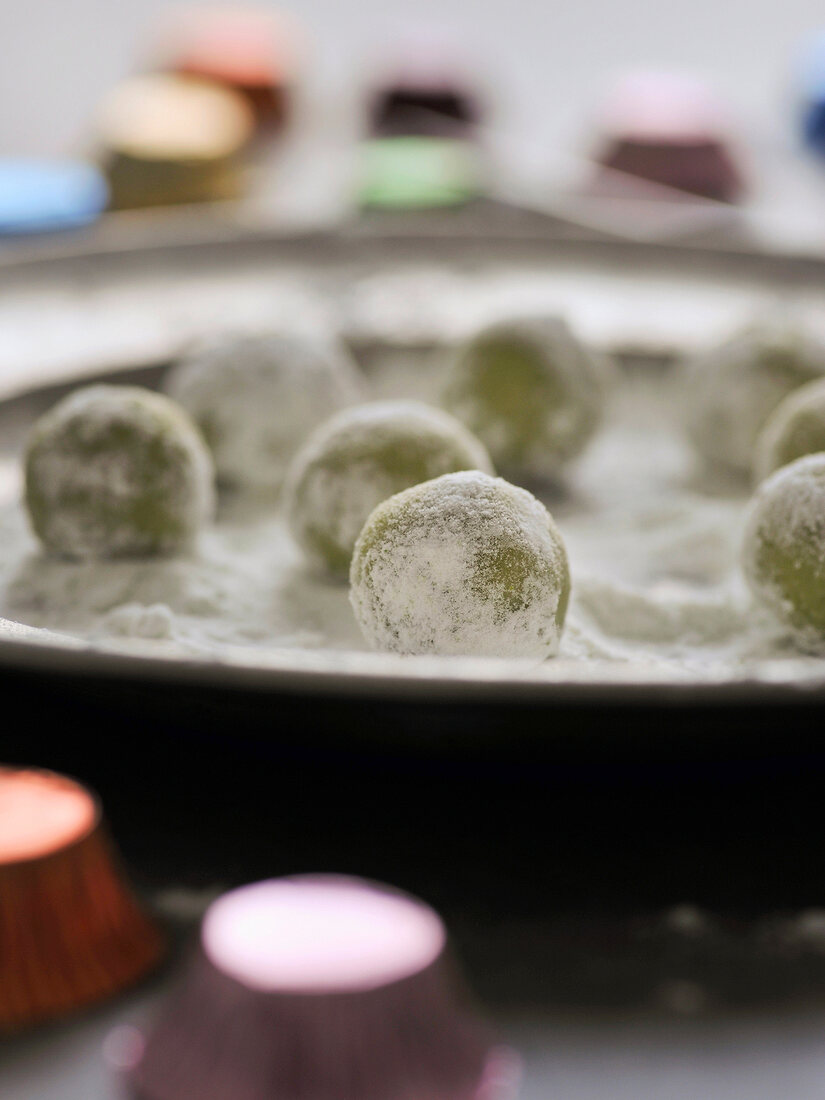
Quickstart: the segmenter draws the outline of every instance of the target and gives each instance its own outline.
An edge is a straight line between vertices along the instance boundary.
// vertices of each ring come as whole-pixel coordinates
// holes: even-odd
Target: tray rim
[[[341,671],[338,651],[290,651],[289,659],[280,651],[270,651],[264,660],[254,658],[259,651],[228,647],[223,658],[134,654],[101,649],[67,636],[49,636],[49,632],[0,619],[0,668],[90,680],[150,682],[196,686],[208,683],[211,688],[267,694],[449,705],[478,704],[593,706],[677,706],[695,708],[713,706],[768,705],[821,706],[825,699],[825,677],[763,680],[750,673],[739,678],[639,679],[616,664],[613,674],[605,678],[547,679],[529,676],[521,661],[489,658],[422,658],[373,653],[347,654],[348,669]]]
[[[716,240],[699,238],[638,239],[577,225],[551,213],[489,199],[491,209],[518,216],[497,224],[494,217],[480,225],[433,210],[411,216],[366,214],[345,220],[301,221],[285,224],[246,216],[231,203],[156,210],[125,211],[107,214],[97,224],[61,234],[0,239],[0,277],[26,272],[36,273],[92,261],[120,263],[151,256],[179,256],[219,248],[264,249],[270,257],[295,251],[304,256],[319,246],[328,249],[398,245],[424,248],[444,240],[466,245],[495,243],[564,250],[585,258],[601,251],[607,257],[681,266],[690,271],[705,265],[713,269],[746,272],[756,276],[769,275],[793,281],[825,278],[825,252],[791,247],[784,250],[747,235]]]

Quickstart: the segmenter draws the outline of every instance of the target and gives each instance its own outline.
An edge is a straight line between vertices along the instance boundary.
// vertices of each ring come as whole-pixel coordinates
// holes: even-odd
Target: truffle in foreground
[[[29,437],[25,459],[25,499],[33,530],[49,552],[71,558],[107,558],[172,553],[185,548],[212,514],[214,501],[212,461],[201,435],[183,411],[164,396],[137,387],[98,385],[80,389],[60,402],[36,423]]]
[[[279,487],[292,457],[309,433],[337,410],[360,399],[363,386],[356,367],[343,349],[316,343],[296,335],[280,333],[232,335],[224,336],[186,356],[171,372],[166,389],[186,409],[200,427],[213,453],[219,480],[224,485],[271,489]]]
[[[562,538],[546,508],[528,492],[478,471],[447,474],[393,496],[373,510],[357,541],[352,561],[350,601],[365,637],[374,648],[400,653],[544,658],[556,654],[571,591],[568,561]]]
[[[378,504],[404,489],[447,473],[470,469],[494,472],[485,448],[460,423],[446,413],[415,401],[389,401],[372,403],[342,411],[317,430],[297,454],[289,474],[286,496],[286,509],[291,531],[315,568],[345,580],[348,575],[355,542],[368,516]]]
[[[509,475],[541,479],[557,477],[564,464],[581,452],[601,422],[608,373],[603,361],[581,344],[562,319],[540,316],[495,323],[479,331],[460,349],[453,361],[444,388],[443,405],[483,441],[497,468]]]
[[[825,454],[814,454],[800,459],[782,468],[761,484],[753,501],[744,539],[742,557],[744,574],[755,596],[793,629],[802,643],[819,647],[825,642]]]

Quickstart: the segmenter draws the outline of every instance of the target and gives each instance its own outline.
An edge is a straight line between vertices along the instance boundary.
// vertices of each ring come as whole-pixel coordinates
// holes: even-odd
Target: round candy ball
[[[213,465],[204,440],[188,416],[167,397],[136,387],[96,385],[81,389],[62,400],[36,423],[29,437],[25,458],[25,500],[33,529],[47,550],[58,555],[79,559],[136,556],[176,552],[186,547],[211,515],[214,507]]]
[[[310,341],[288,333],[228,335],[192,352],[174,368],[167,381],[167,391],[186,408],[201,429],[213,453],[219,481],[224,485],[271,489],[280,486],[290,459],[313,428],[344,406],[360,400],[363,386],[356,367],[343,349]]]
[[[699,453],[709,464],[741,474],[751,472],[757,437],[772,412],[785,397],[802,385],[825,374],[825,348],[808,334],[783,321],[771,320],[745,329],[717,348],[687,363],[684,381],[686,424],[690,438]]]
[[[605,371],[603,361],[580,343],[563,320],[550,317],[532,317],[495,323],[477,332],[459,349],[450,366],[443,393],[444,406],[471,429],[486,446],[497,468],[512,475],[538,478],[555,477],[564,464],[584,448],[601,421],[605,397]]]
[[[356,543],[351,566],[351,604],[366,639],[374,648],[401,653],[543,658],[556,654],[570,595],[570,576],[565,545],[548,511],[529,492],[478,471],[451,473],[403,491],[378,506],[370,515]]]
[[[801,458],[777,471],[760,485],[752,503],[743,542],[742,559],[744,573],[753,594],[805,640],[822,642],[825,637],[825,454],[815,454]]]
[[[825,452],[825,379],[808,383],[793,392],[780,403],[769,417],[757,439],[754,458],[754,473],[757,480],[762,480],[777,469],[803,456],[819,452]]]
[[[313,566],[339,578],[347,579],[355,542],[368,516],[379,503],[409,487],[458,470],[478,469],[492,474],[492,465],[484,446],[449,414],[415,401],[375,402],[342,411],[316,430],[294,459],[287,482],[286,511],[291,530]]]

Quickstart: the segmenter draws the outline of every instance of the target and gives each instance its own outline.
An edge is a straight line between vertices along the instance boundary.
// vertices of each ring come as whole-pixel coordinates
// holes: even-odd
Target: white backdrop
[[[607,0],[414,0],[308,0],[297,0],[291,8],[305,26],[311,48],[312,98],[320,106],[337,101],[378,45],[414,12],[417,19],[435,18],[463,31],[497,90],[499,122],[537,142],[560,141],[564,147],[576,142],[611,72],[624,67],[649,64],[697,69],[710,76],[749,131],[787,139],[791,133],[788,72],[795,48],[811,31],[825,26],[825,6],[815,0]],[[83,146],[90,114],[103,91],[135,66],[156,16],[173,5],[167,0],[0,0],[0,155],[64,152]]]

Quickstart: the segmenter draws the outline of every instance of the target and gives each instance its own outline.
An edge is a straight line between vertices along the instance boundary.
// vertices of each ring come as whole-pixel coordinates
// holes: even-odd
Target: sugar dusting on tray
[[[739,573],[738,558],[748,492],[703,485],[696,480],[691,453],[674,428],[667,382],[645,376],[625,380],[607,426],[571,474],[566,492],[542,493],[565,539],[571,564],[574,592],[559,656],[531,673],[580,679],[609,665],[627,665],[641,678],[726,678],[752,672],[774,675],[777,661],[784,677],[819,672],[822,659],[800,653],[788,632],[752,603]],[[16,500],[0,511],[0,616],[88,640],[97,647],[135,653],[219,658],[238,645],[253,653],[294,649],[337,651],[346,666],[345,652],[366,649],[349,605],[346,586],[325,582],[310,574],[275,508],[229,503],[189,556],[159,560],[77,563],[46,558],[40,552]]]

